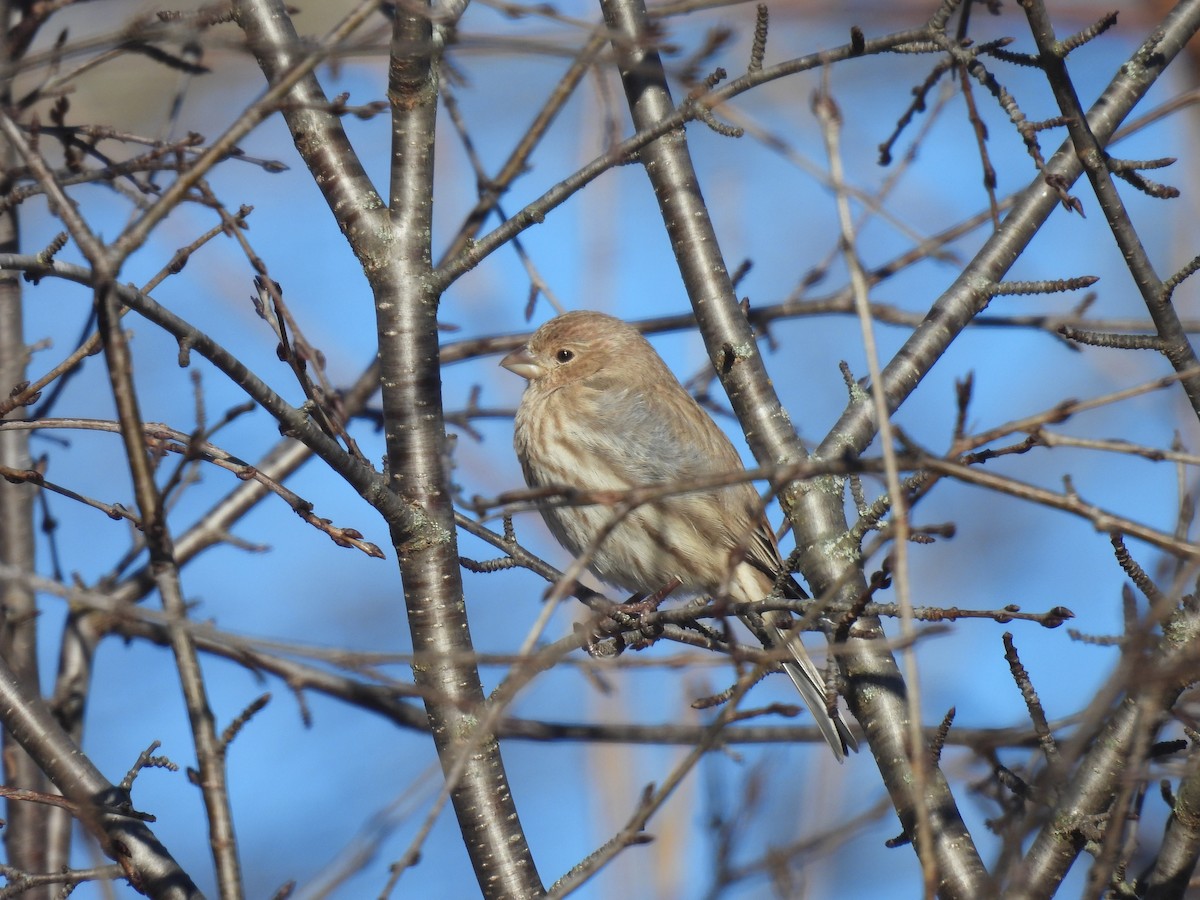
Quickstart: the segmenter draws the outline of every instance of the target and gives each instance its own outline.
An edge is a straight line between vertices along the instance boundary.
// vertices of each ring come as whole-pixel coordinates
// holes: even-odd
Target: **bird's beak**
[[[505,356],[500,362],[501,366],[528,380],[532,380],[544,373],[544,369],[535,359],[526,346],[523,346]]]

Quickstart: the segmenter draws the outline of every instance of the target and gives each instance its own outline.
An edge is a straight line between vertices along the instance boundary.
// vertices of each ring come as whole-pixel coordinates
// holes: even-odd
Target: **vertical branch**
[[[1051,184],[1071,185],[1084,168],[1070,141],[1058,151],[1038,176],[1017,198],[1010,213],[955,282],[935,303],[927,316],[884,369],[880,380],[891,411],[899,407],[948,346],[990,301],[989,284],[999,281],[1059,203],[1059,193]],[[1103,145],[1200,26],[1200,1],[1182,1],[1135,53],[1130,63],[1122,67],[1088,115],[1089,132]],[[1086,761],[1083,770],[1097,777],[1080,777],[1062,805],[1063,817],[1041,834],[1022,868],[1023,890],[1035,884],[1038,892],[1052,891],[1078,854],[1076,816],[1094,812],[1104,794],[1106,780],[1123,765],[1124,756],[1114,751],[1108,758]],[[877,418],[873,403],[858,398],[852,402],[816,452],[827,459],[864,451],[877,432]],[[878,754],[869,714],[865,718],[856,703],[856,670],[866,676],[856,656],[845,656],[844,663],[850,676],[850,705],[867,729],[872,748]],[[813,492],[803,498],[808,531],[814,524],[814,514],[843,515]],[[1124,712],[1110,723],[1110,733],[1118,740],[1132,732],[1133,722]],[[859,695],[859,702],[881,698],[885,693],[872,687],[873,694]],[[849,641],[843,654],[860,650],[861,642]],[[940,837],[945,831],[936,820],[933,831]],[[807,527],[794,516],[798,535]],[[830,566],[829,575],[839,574]]]
[[[787,463],[803,458],[804,451],[769,379],[748,321],[740,311],[698,183],[682,128],[647,145],[640,154],[659,201],[665,225],[708,350],[755,457],[764,465]],[[878,620],[863,617],[837,657],[848,677],[847,700],[866,731],[868,741],[908,834],[916,834],[918,809],[923,805],[931,811],[932,843],[943,896],[976,897],[984,891],[985,871],[943,774],[932,766],[922,795],[912,782],[909,756],[926,750],[908,745],[906,691],[894,658],[878,638],[884,636]],[[782,496],[794,524],[798,547],[807,550],[800,565],[819,595],[832,585],[840,585],[844,598],[853,598],[867,589],[860,568],[844,555],[835,560],[814,550],[840,538],[848,529],[837,483],[825,478],[827,489],[789,488]],[[605,19],[614,34],[614,46],[636,130],[648,129],[672,112],[673,106],[661,60],[647,37],[646,14],[642,0],[600,0]]]
[[[37,660],[37,601],[27,579],[13,578],[0,581],[0,654],[32,694],[40,694]],[[65,848],[60,845],[53,865],[50,860],[49,818],[62,820],[62,812],[51,813],[47,806],[12,800],[7,805],[4,839],[9,864],[24,872],[41,872],[61,867],[66,862]],[[0,563],[33,575],[36,565],[34,506],[36,487],[0,481]],[[20,274],[12,270],[0,272],[0,396],[5,396],[25,379],[29,351],[25,343]],[[7,730],[3,734],[3,774],[7,785],[33,790],[45,790],[45,776]],[[0,464],[20,470],[30,469],[29,432],[3,429],[0,433]],[[0,212],[0,252],[13,253],[20,251],[18,210],[14,204]],[[6,36],[0,35],[0,70],[5,76],[0,88],[0,108],[11,106],[11,49]],[[10,172],[19,164],[16,149],[6,142],[0,152],[0,171]],[[0,22],[9,22],[9,3],[0,3]],[[7,418],[25,418],[25,406],[10,412]],[[0,188],[0,197],[8,194],[13,186],[6,178]]]
[[[140,515],[152,574],[170,624],[168,630],[188,714],[197,759],[198,779],[208,818],[210,846],[221,897],[235,899],[243,896],[243,887],[226,779],[224,746],[218,736],[201,669],[197,649],[187,627],[187,609],[171,537],[151,461],[145,445],[144,430],[133,379],[132,359],[120,322],[119,304],[114,288],[116,269],[98,272],[96,292],[99,330]]]
[[[371,283],[377,314],[380,374],[391,487],[401,503],[377,505],[388,519],[401,570],[414,647],[421,661],[414,668],[418,683],[427,688],[426,705],[443,769],[451,773],[466,756],[451,795],[482,891],[499,896],[532,896],[543,892],[515,808],[496,742],[468,746],[461,738],[471,732],[472,712],[485,701],[477,669],[464,661],[473,657],[462,592],[452,507],[443,464],[445,434],[440,391],[440,354],[437,329],[438,294],[431,288],[432,185],[437,93],[436,50],[428,15],[399,12],[394,27],[389,95],[393,108],[393,168],[390,212],[380,201],[313,75],[296,80],[296,101],[283,111],[299,149]],[[234,10],[268,79],[274,83],[286,74],[299,41],[281,2],[241,0]]]
[[[393,521],[391,531],[400,567],[415,656],[414,676],[424,695],[432,733],[444,772],[460,771],[450,793],[480,888],[487,897],[541,896],[543,889],[519,821],[496,740],[490,736],[481,741],[471,736],[485,700],[472,648],[462,585],[452,501],[448,488],[437,319],[439,295],[432,287],[431,239],[439,57],[429,15],[397,8],[392,44],[388,87],[393,129],[390,201],[391,242],[382,269],[368,273],[375,291],[385,436],[391,488],[422,513],[416,526]]]

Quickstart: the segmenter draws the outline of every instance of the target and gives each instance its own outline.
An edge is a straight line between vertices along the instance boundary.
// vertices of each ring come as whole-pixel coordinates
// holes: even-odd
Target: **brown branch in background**
[[[644,830],[654,812],[667,800],[687,775],[719,741],[729,719],[733,715],[746,691],[758,680],[756,671],[739,679],[726,703],[711,724],[704,727],[702,737],[685,757],[673,768],[660,785],[650,785],[643,792],[640,802],[624,826],[616,835],[579,863],[550,888],[549,897],[560,897],[572,892],[592,877],[625,848],[646,841]]]
[[[174,453],[209,463],[232,473],[239,479],[256,481],[286,502],[304,521],[326,534],[339,546],[355,548],[372,557],[384,559],[382,551],[374,544],[365,540],[357,529],[335,526],[327,519],[316,516],[313,512],[313,504],[254,466],[250,465],[207,441],[197,441],[190,435],[158,423],[144,423],[142,427],[144,445],[147,450],[159,453]],[[106,513],[111,518],[126,518],[144,530],[140,519],[118,504],[106,504],[81,495],[46,480],[43,473],[35,470],[20,472],[0,469],[0,475],[13,482],[33,482]],[[0,432],[8,430],[81,430],[120,433],[120,425],[111,421],[76,419],[43,419],[0,424]]]
[[[1021,693],[1047,764],[1051,769],[1061,771],[1061,761],[1056,743],[1040,700],[1033,686],[1031,678],[1021,662],[1011,632],[1005,632],[1002,636],[1006,657],[1013,679]]]
[[[1177,372],[1184,373],[1195,369],[1200,363],[1173,307],[1162,300],[1167,294],[1164,284],[1157,276],[1112,179],[1112,173],[1107,164],[1103,141],[1092,128],[1080,102],[1065,63],[1066,56],[1074,46],[1103,32],[1111,23],[1104,20],[1095,28],[1083,33],[1075,43],[1057,41],[1047,10],[1041,0],[1030,0],[1022,5],[1039,51],[1039,60],[1067,125],[1076,152],[1136,285],[1156,326],[1161,352]],[[1153,69],[1166,63],[1158,41],[1151,39],[1139,51],[1134,63]],[[1180,381],[1196,415],[1200,416],[1200,375],[1186,374]],[[1187,12],[1181,6],[1180,19]]]
[[[496,174],[480,185],[481,195],[475,206],[466,216],[456,235],[445,250],[439,263],[439,269],[456,260],[478,233],[489,215],[493,212],[499,199],[520,174],[527,170],[532,155],[565,105],[596,61],[597,56],[607,41],[607,37],[598,29],[574,56],[571,66],[540,108],[536,115]]]
[[[498,217],[503,221],[507,216],[500,202],[497,186],[488,180],[484,165],[477,152],[450,81],[443,78],[441,86],[442,102],[475,172],[482,202],[485,194],[493,194],[487,200]],[[530,279],[530,291],[525,313],[526,320],[532,318],[538,296],[544,296],[556,314],[561,314],[565,309],[548,282],[541,274],[520,238],[514,237],[511,245]]]
[[[37,402],[43,390],[52,383],[57,382],[60,390],[67,377],[76,371],[84,359],[99,352],[101,348],[100,334],[96,331],[80,343],[76,350],[36,381],[22,384],[19,391],[14,388],[7,399],[0,401],[0,415],[7,415],[11,409]],[[186,246],[177,250],[168,264],[161,269],[142,289],[143,293],[149,293],[169,275],[180,272],[194,253],[214,238],[227,232],[230,227],[239,229],[245,226],[247,217],[252,210],[244,206],[230,222],[211,229]],[[48,265],[66,237],[65,231],[61,235],[62,241],[57,240],[39,256],[44,265]],[[46,414],[54,399],[54,393],[32,417],[39,418]],[[129,309],[121,309],[122,317]]]

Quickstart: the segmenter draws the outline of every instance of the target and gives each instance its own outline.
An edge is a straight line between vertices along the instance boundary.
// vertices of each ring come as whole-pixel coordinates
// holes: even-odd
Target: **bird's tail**
[[[793,660],[783,662],[784,669],[797,689],[839,763],[843,761],[849,751],[858,752],[857,742],[836,708],[831,716],[827,709],[824,681],[820,672],[812,661],[798,635],[772,622],[770,628],[778,646],[786,646]]]
[[[858,750],[857,742],[836,707],[831,715],[827,708],[824,679],[808,654],[797,632],[791,627],[795,621],[791,614],[780,611],[765,611],[759,615],[749,614],[743,616],[742,620],[766,646],[787,650],[791,659],[783,661],[783,667],[798,691],[838,761],[843,762],[847,753]],[[735,574],[737,595],[745,597],[762,596],[771,590],[772,585],[764,582],[771,577],[769,571],[751,563],[738,568]],[[781,586],[785,595],[792,599],[804,599],[808,596],[800,585],[790,578],[784,580]]]

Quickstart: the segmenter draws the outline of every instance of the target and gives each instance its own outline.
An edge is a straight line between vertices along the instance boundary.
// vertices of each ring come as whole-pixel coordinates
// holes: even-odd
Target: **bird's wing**
[[[579,395],[581,418],[600,426],[581,430],[574,436],[610,463],[622,465],[621,474],[631,485],[682,482],[715,474],[741,470],[741,459],[726,435],[673,377],[666,373],[671,380],[665,383],[655,383],[653,391],[625,385],[609,378],[589,378],[586,392]],[[612,453],[613,442],[620,444],[620,453]]]

